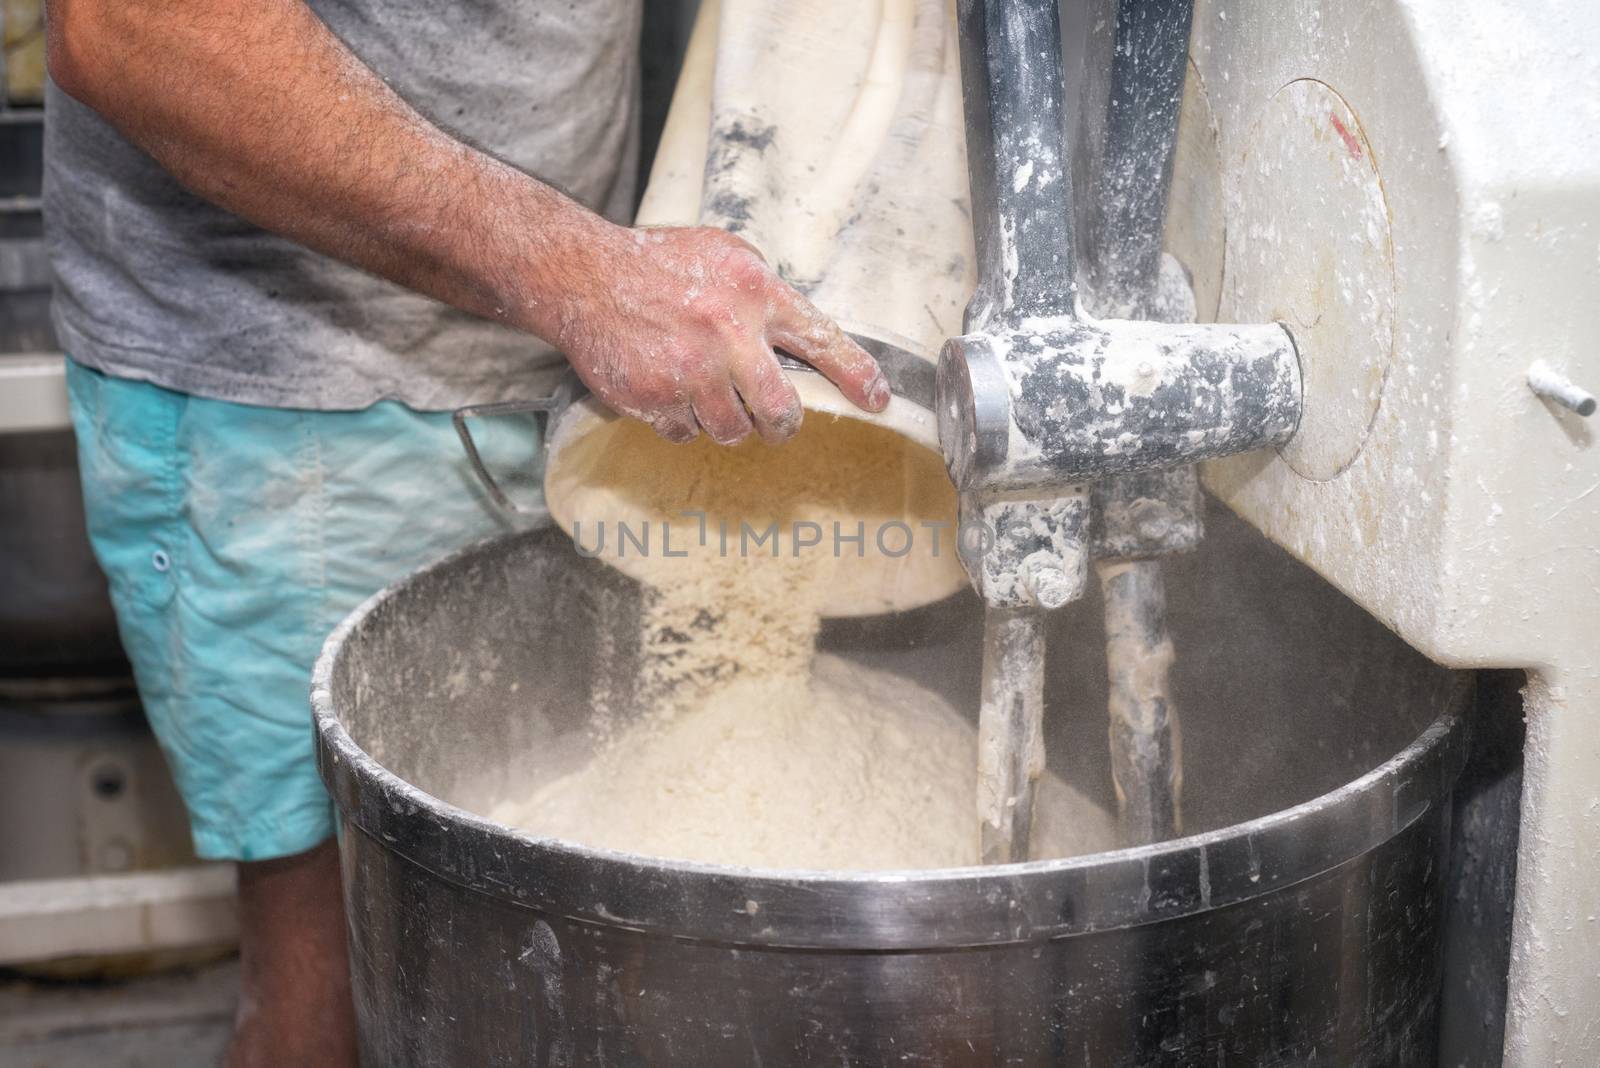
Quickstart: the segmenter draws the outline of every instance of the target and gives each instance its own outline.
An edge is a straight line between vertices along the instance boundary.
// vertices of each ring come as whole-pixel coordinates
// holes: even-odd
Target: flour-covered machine
[[[976,720],[983,867],[883,873],[765,871],[673,862],[521,834],[477,816],[507,783],[550,774],[544,754],[582,749],[593,707],[628,708],[636,642],[623,627],[650,595],[634,575],[573,550],[576,491],[612,416],[574,390],[544,403],[550,524],[470,549],[394,586],[350,618],[327,644],[313,691],[323,772],[345,817],[344,858],[364,1056],[373,1064],[1548,1065],[1600,1060],[1600,887],[1600,462],[1592,425],[1600,358],[1600,17],[1582,3],[1259,0],[884,0],[874,3],[707,0],[701,10],[640,216],[645,224],[714,223],[739,233],[881,359],[896,395],[881,417],[850,410],[818,375],[791,371],[814,418],[875,419],[941,455],[954,489],[956,559],[893,558],[851,572],[821,637],[826,648],[939,688]],[[1121,848],[1082,857],[1028,861],[1033,784],[1044,765],[1093,791],[1118,818]]]

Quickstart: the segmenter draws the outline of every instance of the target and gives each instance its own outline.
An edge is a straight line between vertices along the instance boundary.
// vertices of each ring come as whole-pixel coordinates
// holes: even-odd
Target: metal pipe
[[[938,372],[940,437],[957,490],[992,489],[1007,492],[1055,487],[1129,472],[1174,467],[1287,443],[1299,427],[1303,381],[1292,337],[1280,325],[1170,324],[1136,321],[1096,322],[1058,317],[983,335],[968,335],[945,343]]]
[[[1159,560],[1101,561],[1097,565],[1105,607],[1109,683],[1109,737],[1122,843],[1129,846],[1162,841],[1181,833],[1181,737],[1178,718],[1169,690],[1169,671],[1175,652],[1166,625],[1163,577]]]
[[[1043,679],[1045,647],[1042,614],[1036,610],[988,607],[985,614],[982,683],[979,722],[979,782],[977,799],[983,864],[1001,864],[1029,860],[1036,785],[1046,766],[1043,733]]]
[[[1158,319],[1152,304],[1162,256],[1165,219],[1187,63],[1193,0],[1124,0],[1118,6],[1108,108],[1086,225],[1089,282],[1101,305],[1096,312],[1104,318]]]
[[[990,321],[1013,323],[1030,316],[1070,314],[1073,299],[1074,247],[1071,176],[1066,155],[1063,69],[1057,0],[959,0],[958,19],[968,164],[979,287],[968,307],[966,329],[971,333]]]

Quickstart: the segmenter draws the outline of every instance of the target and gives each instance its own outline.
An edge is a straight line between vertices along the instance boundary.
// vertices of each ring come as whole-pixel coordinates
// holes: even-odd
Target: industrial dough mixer
[[[1229,1063],[1434,1064],[1442,1019],[1474,1015],[1510,1065],[1542,1065],[1595,1056],[1585,1008],[1597,1003],[1592,783],[1597,474],[1582,382],[1600,370],[1575,342],[1596,281],[1600,167],[1592,117],[1561,81],[1600,50],[1600,28],[1570,3],[1523,9],[1403,3],[1064,3],[963,3],[954,22],[942,3],[776,5],[730,0],[704,7],[644,211],[652,222],[708,220],[744,233],[861,337],[940,368],[930,408],[963,508],[997,536],[962,559],[979,593],[915,609],[944,621],[931,638],[910,621],[836,620],[825,640],[919,680],[937,676],[980,716],[988,780],[988,868],[862,875],[739,870],[664,862],[518,834],[474,816],[510,776],[547,774],[540,754],[581,743],[591,706],[627,707],[628,619],[649,592],[548,528],[469,550],[381,594],[330,638],[313,691],[324,772],[347,821],[343,847],[365,1055],[375,1064]],[[1459,959],[1462,834],[1501,851],[1516,830],[1456,818],[1470,684],[1445,668],[1525,668],[1529,725],[1515,924],[1508,984],[1454,992],[1441,961]],[[1027,834],[1027,782],[1042,760],[1104,783],[1133,847],[1068,861],[1005,864]],[[1106,661],[1082,660],[1100,628],[1072,608],[1094,567],[1110,640]],[[1223,512],[1203,513],[1192,464],[1214,496],[1312,569],[1291,563]],[[1516,716],[1504,683],[1477,685],[1484,724]],[[1488,70],[1539,104],[1537,121],[1482,84]],[[1180,795],[1174,706],[1186,719]],[[1293,663],[1292,686],[1270,688],[1279,663]]]

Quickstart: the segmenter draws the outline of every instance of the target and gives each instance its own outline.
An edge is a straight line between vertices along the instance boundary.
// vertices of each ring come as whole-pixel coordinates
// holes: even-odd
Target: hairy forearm
[[[499,318],[558,343],[572,289],[598,249],[626,240],[626,234],[529,176],[449,137],[417,113],[353,55],[301,0],[52,0],[49,11],[51,71],[62,89],[93,107],[193,192],[267,229],[477,314]]]
[[[50,73],[63,90],[95,109],[196,194],[268,229],[434,297],[538,335],[560,348],[586,383],[614,410],[640,418],[675,440],[689,440],[703,429],[720,442],[736,442],[755,429],[772,442],[792,436],[802,418],[798,395],[775,360],[775,346],[809,361],[860,406],[878,411],[888,402],[889,388],[871,357],[772,271],[749,245],[720,230],[692,227],[636,232],[608,223],[554,189],[450,137],[416,112],[344,46],[301,0],[49,0]]]

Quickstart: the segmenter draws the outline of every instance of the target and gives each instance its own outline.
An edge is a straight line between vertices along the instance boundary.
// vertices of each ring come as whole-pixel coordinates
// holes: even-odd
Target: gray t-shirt
[[[56,285],[53,318],[63,346],[74,359],[112,375],[149,381],[174,390],[241,403],[324,410],[357,409],[388,398],[425,410],[543,394],[559,372],[560,357],[536,338],[464,313],[270,234],[192,195],[98,116],[51,84],[47,89],[44,208]],[[631,208],[636,164],[640,0],[477,0],[310,0],[311,7],[350,48],[420,112],[457,136],[563,188],[588,205],[620,221]]]

